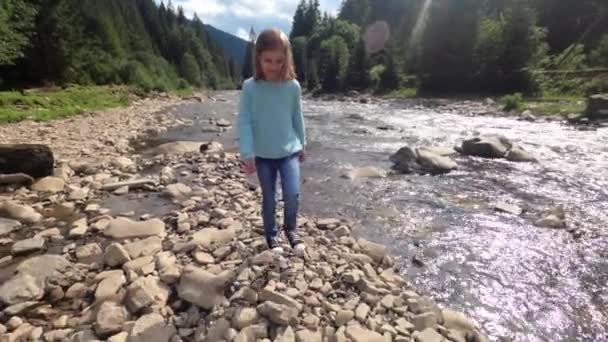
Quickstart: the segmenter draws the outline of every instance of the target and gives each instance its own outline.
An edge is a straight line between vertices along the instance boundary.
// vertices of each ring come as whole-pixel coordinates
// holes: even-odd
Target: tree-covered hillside
[[[204,24],[196,16],[191,20],[185,17],[183,9],[156,3],[151,0],[4,0],[0,4],[0,88],[19,87],[49,84],[134,84],[146,90],[161,90],[191,86],[217,88],[232,87],[240,73],[235,75],[236,68],[224,54],[218,44],[211,40]]]

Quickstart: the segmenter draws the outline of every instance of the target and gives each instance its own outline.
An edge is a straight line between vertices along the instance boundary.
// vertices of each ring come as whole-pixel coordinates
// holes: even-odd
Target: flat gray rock
[[[36,252],[44,249],[45,245],[45,240],[41,238],[31,238],[29,239],[23,240],[16,242],[12,247],[10,252],[14,255],[21,255]]]
[[[18,230],[21,226],[21,223],[18,221],[10,219],[0,218],[0,237],[7,235],[14,231]]]

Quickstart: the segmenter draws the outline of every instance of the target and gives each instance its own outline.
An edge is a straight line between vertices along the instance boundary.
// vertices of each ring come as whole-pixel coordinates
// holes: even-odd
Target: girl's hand
[[[304,150],[303,150],[299,152],[298,158],[300,162],[302,162],[306,161],[306,160],[308,156],[307,152]]]
[[[256,170],[255,159],[252,158],[244,160],[242,168],[242,171],[248,175],[256,172]]]

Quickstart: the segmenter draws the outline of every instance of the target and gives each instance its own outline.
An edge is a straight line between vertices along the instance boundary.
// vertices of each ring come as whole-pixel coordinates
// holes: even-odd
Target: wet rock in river
[[[534,116],[530,110],[526,110],[520,114],[519,119],[520,120],[532,122],[536,121],[536,117]]]
[[[490,135],[486,136],[478,137],[463,141],[462,145],[454,148],[463,155],[477,156],[485,158],[505,158],[510,161],[519,162],[536,162],[537,160],[521,147],[515,144],[505,137],[501,135]]]
[[[517,162],[537,162],[537,159],[531,156],[529,153],[518,146],[513,146],[513,148],[508,151],[505,157],[507,160]]]
[[[345,178],[352,180],[363,178],[382,178],[386,177],[385,172],[375,167],[371,166],[362,167],[353,169],[343,173],[340,177]]]
[[[463,141],[462,146],[458,149],[462,154],[482,157],[487,158],[503,158],[513,145],[510,140],[503,136],[486,136],[482,137],[477,137]]]
[[[421,147],[414,150],[407,146],[400,149],[388,159],[394,163],[393,168],[403,173],[436,174],[440,174],[447,173],[457,168],[457,163],[448,157],[437,154],[433,149]]]
[[[420,164],[423,170],[427,171],[432,174],[440,174],[447,173],[453,170],[457,169],[457,165],[455,161],[454,161],[448,157],[443,156],[433,153],[433,151],[422,148],[417,148],[416,150],[418,163]]]
[[[608,119],[608,95],[604,94],[598,94],[590,96],[588,101],[588,105],[585,112],[587,116],[592,119]]]
[[[403,173],[411,173],[421,169],[417,161],[417,156],[414,150],[407,146],[400,149],[394,154],[389,157],[389,160],[394,163],[393,167],[399,171]]]
[[[550,209],[543,213],[541,218],[535,221],[535,225],[539,227],[554,228],[556,229],[567,228],[566,217],[565,209],[561,206],[559,206],[554,208]]]
[[[494,204],[494,209],[501,212],[510,213],[514,215],[519,215],[522,213],[522,209],[516,205],[507,203],[505,202],[498,202]]]

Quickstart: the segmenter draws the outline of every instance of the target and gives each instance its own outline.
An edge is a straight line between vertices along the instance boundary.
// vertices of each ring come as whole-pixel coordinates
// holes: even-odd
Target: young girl
[[[275,219],[277,174],[280,174],[284,206],[284,230],[289,243],[297,255],[303,255],[305,247],[298,235],[296,219],[298,211],[300,188],[300,172],[299,163],[306,159],[305,147],[306,143],[305,132],[301,107],[301,89],[295,75],[292,53],[287,36],[277,29],[269,29],[262,32],[256,40],[254,56],[255,76],[244,81],[240,98],[238,127],[240,151],[244,172],[248,174],[257,173],[262,191],[262,215],[266,240],[269,248],[278,253],[282,252]]]

